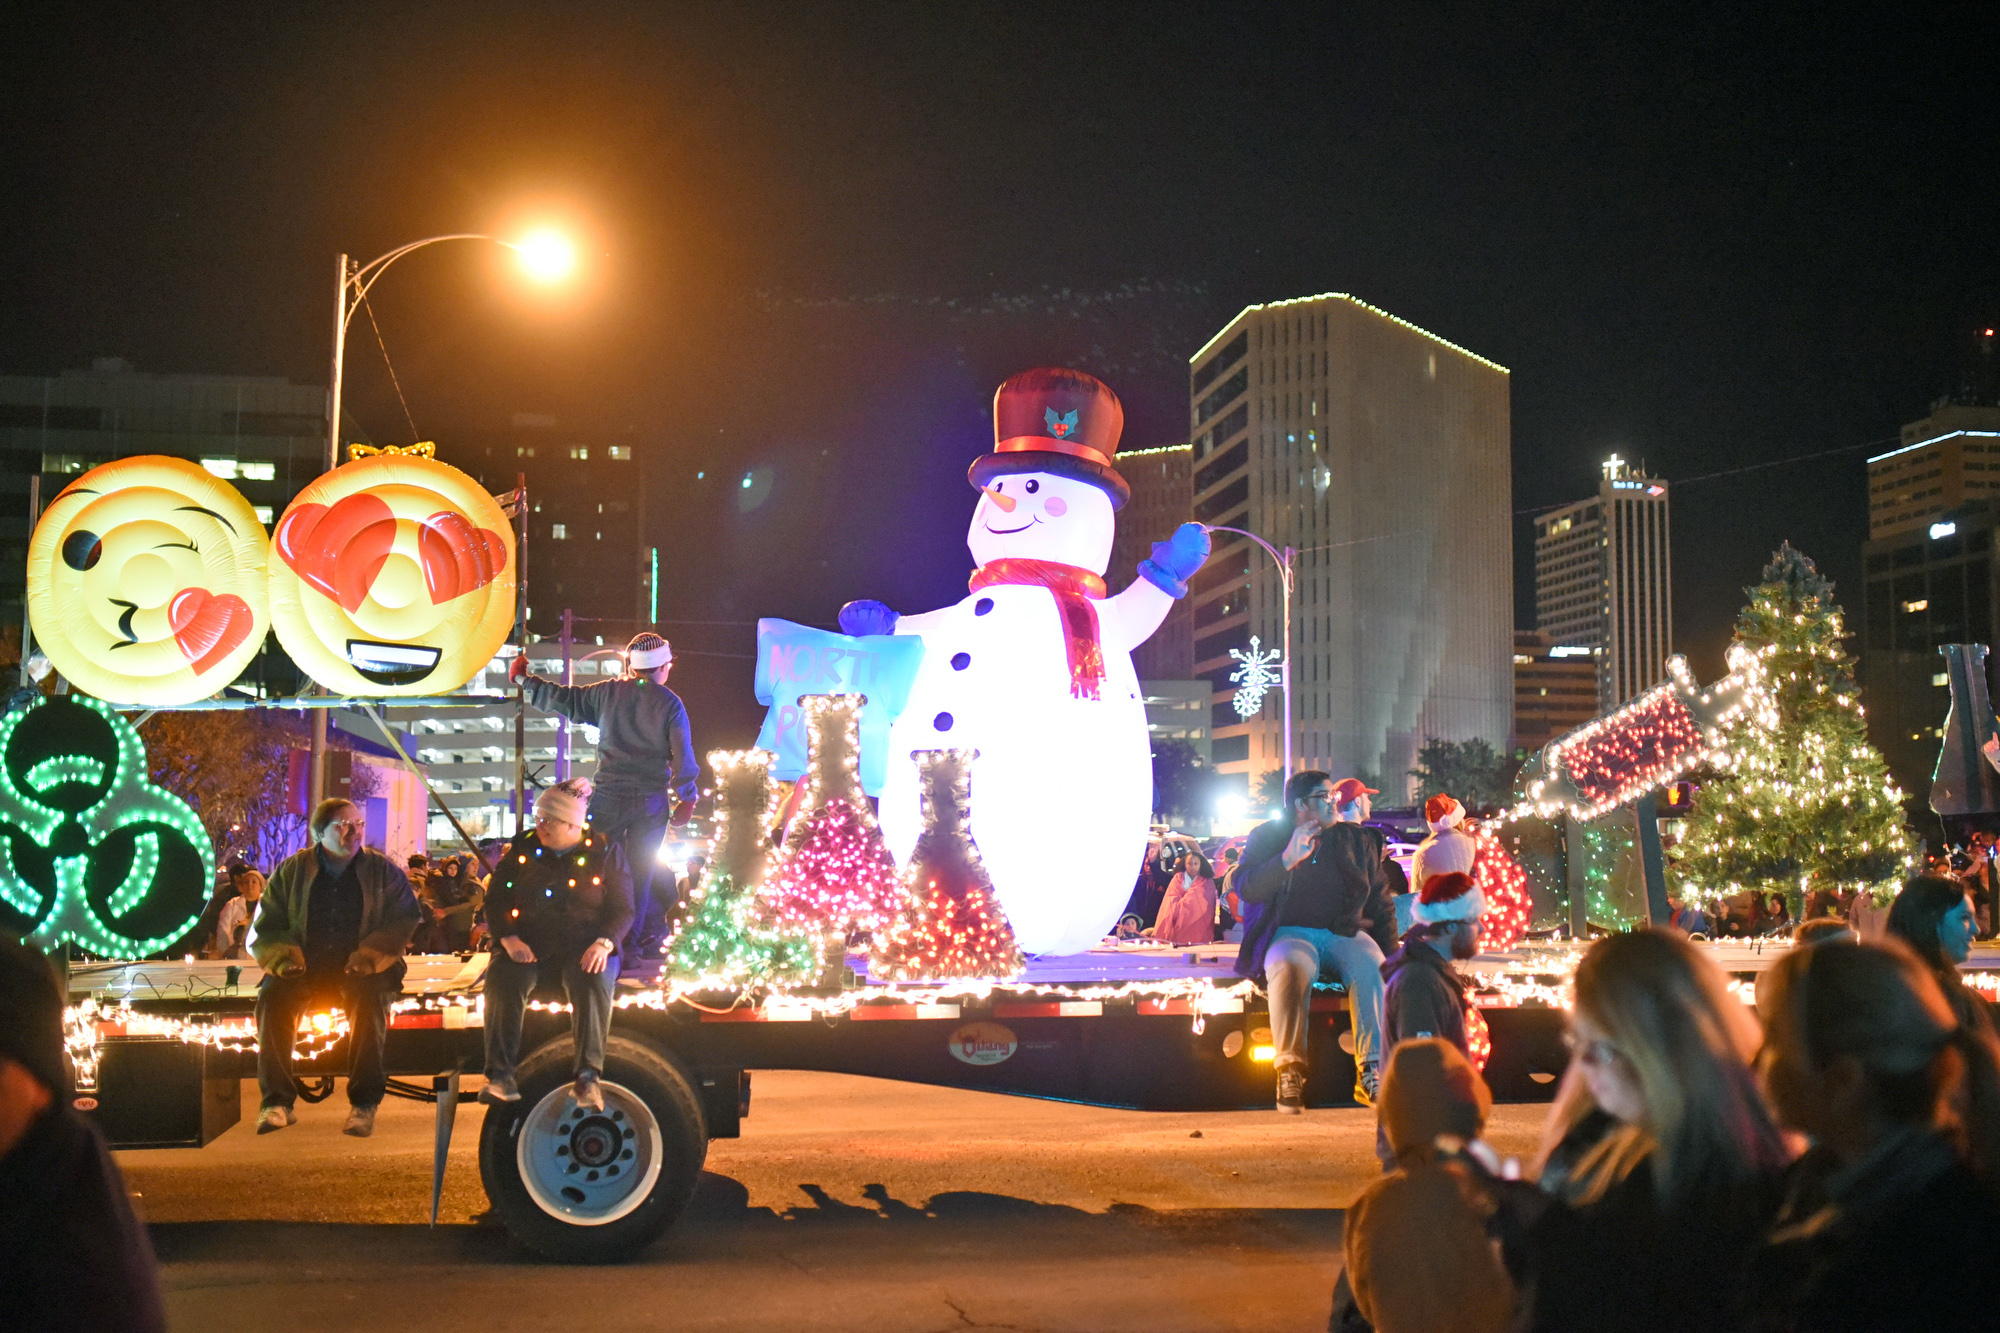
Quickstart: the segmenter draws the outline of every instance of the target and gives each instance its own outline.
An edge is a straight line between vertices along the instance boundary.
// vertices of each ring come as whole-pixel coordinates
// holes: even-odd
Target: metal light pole
[[[323,471],[331,471],[339,465],[345,334],[356,305],[365,299],[374,284],[392,263],[415,250],[445,241],[464,240],[489,241],[519,252],[528,253],[526,246],[483,234],[459,233],[426,238],[400,246],[356,267],[345,252],[337,257],[336,292],[328,392],[326,444],[323,459]],[[308,784],[310,806],[316,807],[325,795],[325,757],[328,735],[327,710],[312,710]]]
[[[1281,582],[1282,622],[1282,642],[1280,660],[1280,679],[1283,714],[1283,762],[1285,775],[1288,781],[1293,771],[1291,676],[1291,609],[1294,586],[1294,564],[1297,552],[1289,545],[1280,550],[1255,534],[1239,528],[1210,525],[1202,525],[1208,533],[1224,532],[1244,536],[1271,556],[1278,566]]]

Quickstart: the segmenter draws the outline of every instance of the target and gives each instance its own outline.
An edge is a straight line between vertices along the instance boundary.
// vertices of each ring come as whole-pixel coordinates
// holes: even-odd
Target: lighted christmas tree
[[[1526,874],[1495,836],[1481,829],[1476,835],[1473,875],[1486,899],[1486,911],[1481,920],[1481,947],[1490,951],[1504,951],[1512,948],[1523,939],[1531,923],[1533,900]]]
[[[1778,714],[1774,727],[1745,714],[1732,721],[1715,764],[1723,776],[1701,786],[1674,861],[1684,892],[1691,901],[1709,903],[1745,889],[1787,893],[1796,914],[1803,894],[1814,889],[1892,891],[1911,863],[1911,841],[1903,823],[1902,796],[1867,737],[1852,664],[1842,645],[1842,613],[1833,599],[1833,587],[1806,557],[1786,544],[1774,557],[1737,621],[1735,642],[1759,658]]]
[[[785,929],[820,933],[826,937],[829,963],[842,956],[847,935],[879,929],[902,912],[906,891],[859,782],[858,715],[863,695],[817,695],[800,699],[808,731],[808,761],[797,809],[764,894]]]
[[[917,751],[924,826],[905,870],[904,883],[908,895],[904,911],[876,936],[870,960],[876,973],[890,980],[1012,977],[1026,966],[969,830],[971,769],[977,750]]]
[[[771,818],[775,801],[770,769],[773,756],[765,750],[713,751],[707,757],[716,778],[716,826],[712,858],[703,875],[689,886],[681,918],[665,947],[667,977],[677,982],[720,989],[740,989],[749,985],[806,983],[815,979],[824,965],[818,933],[781,929],[760,890],[768,857]]]

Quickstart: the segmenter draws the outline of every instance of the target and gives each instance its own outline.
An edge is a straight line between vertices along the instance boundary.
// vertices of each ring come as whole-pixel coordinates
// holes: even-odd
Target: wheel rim
[[[663,1168],[664,1144],[658,1121],[644,1101],[621,1085],[606,1081],[600,1083],[606,1107],[600,1112],[578,1108],[569,1083],[550,1091],[527,1113],[517,1138],[517,1165],[522,1182],[533,1201],[548,1214],[574,1225],[606,1225],[634,1211],[651,1193]]]

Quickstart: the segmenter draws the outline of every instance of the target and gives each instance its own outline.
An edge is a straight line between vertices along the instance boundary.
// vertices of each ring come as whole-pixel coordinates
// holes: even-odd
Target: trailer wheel
[[[516,1075],[523,1099],[510,1105],[489,1107],[482,1129],[480,1151],[482,1183],[498,1217],[516,1239],[546,1257],[567,1262],[610,1262],[630,1257],[664,1233],[688,1205],[705,1158],[707,1139],[699,1106],[687,1079],[669,1059],[643,1044],[614,1036],[607,1041],[603,1078],[604,1112],[590,1112],[577,1107],[570,1095],[575,1046],[567,1037],[541,1047],[524,1060]]]

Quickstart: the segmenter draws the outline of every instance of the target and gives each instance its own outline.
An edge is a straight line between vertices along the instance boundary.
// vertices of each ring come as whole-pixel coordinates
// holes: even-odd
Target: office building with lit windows
[[[1670,525],[1668,483],[1635,470],[1615,454],[1604,463],[1597,496],[1538,514],[1535,519],[1537,629],[1552,645],[1588,649],[1596,667],[1599,711],[1608,711],[1666,679],[1665,662],[1673,652]]]
[[[1121,451],[1114,464],[1131,487],[1131,497],[1119,513],[1107,579],[1114,589],[1133,578],[1139,562],[1149,557],[1153,543],[1167,539],[1176,528],[1190,520],[1192,505],[1191,445],[1182,443]],[[1209,685],[1193,675],[1192,611],[1187,599],[1177,600],[1156,632],[1133,652],[1151,739],[1187,741],[1205,764],[1211,761]]]
[[[1193,514],[1201,522],[1245,529],[1296,553],[1291,650],[1293,765],[1379,779],[1384,806],[1406,799],[1415,754],[1425,738],[1482,739],[1502,749],[1512,732],[1512,557],[1509,375],[1505,368],[1347,295],[1332,294],[1247,307],[1195,354],[1190,363]],[[1281,580],[1274,561],[1253,543],[1218,532],[1214,557],[1192,582],[1193,669],[1210,684],[1215,767],[1251,783],[1282,766],[1286,706],[1274,687],[1247,718],[1237,715],[1233,652],[1283,648]]]
[[[277,377],[153,374],[137,371],[121,358],[101,358],[91,368],[48,376],[0,375],[0,622],[20,626],[24,598],[30,480],[38,474],[43,508],[81,473],[117,458],[154,454],[195,461],[237,487],[269,527],[293,497],[323,471],[326,403],[325,386],[294,384]],[[296,673],[283,656],[268,648],[244,672],[245,688],[257,688],[269,666],[273,688],[289,693]]]
[[[1949,688],[1939,647],[1950,642],[2000,645],[2000,586],[1993,556],[1996,523],[2000,523],[2000,407],[1941,401],[1926,418],[1903,427],[1899,447],[1868,460],[1871,538],[1863,545],[1863,578],[1858,610],[1858,671],[1870,740],[1881,750],[1896,781],[1918,806],[1926,803],[1949,705]]]
[[[1534,631],[1517,631],[1514,637],[1514,740],[1516,757],[1525,758],[1555,738],[1589,722],[1598,715],[1597,668],[1590,648],[1556,644],[1547,635]]]

